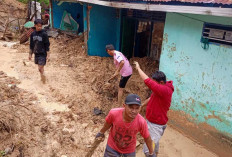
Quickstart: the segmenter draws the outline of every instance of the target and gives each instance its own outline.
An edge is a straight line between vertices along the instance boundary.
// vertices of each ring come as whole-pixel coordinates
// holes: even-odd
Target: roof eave
[[[131,3],[121,2],[114,2],[95,0],[63,0],[61,1],[72,2],[79,2],[93,4],[105,6],[109,7],[120,8],[135,9],[139,10],[156,11],[157,11],[180,13],[200,14],[204,15],[221,16],[228,17],[232,17],[232,8],[226,8],[208,7],[190,6],[185,6],[167,5],[148,4]]]

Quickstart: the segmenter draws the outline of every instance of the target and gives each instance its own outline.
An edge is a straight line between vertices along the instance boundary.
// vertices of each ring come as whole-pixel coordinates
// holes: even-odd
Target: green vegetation
[[[3,151],[0,151],[0,157],[4,157],[6,155],[5,151],[1,150]]]
[[[37,2],[41,2],[39,3],[43,2],[47,5],[49,5],[49,0],[37,0]],[[26,3],[30,0],[17,0],[23,3]]]

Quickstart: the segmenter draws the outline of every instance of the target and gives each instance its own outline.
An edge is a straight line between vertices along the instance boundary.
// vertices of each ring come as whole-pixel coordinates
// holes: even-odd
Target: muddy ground
[[[85,155],[94,139],[95,134],[99,131],[104,122],[104,118],[110,109],[114,107],[118,107],[116,99],[117,93],[118,80],[111,84],[105,84],[105,82],[114,72],[113,59],[89,56],[85,55],[85,47],[81,38],[70,40],[66,38],[61,38],[57,39],[51,39],[51,60],[45,68],[47,79],[46,84],[41,83],[37,67],[32,61],[28,61],[28,45],[14,46],[10,48],[11,44],[0,42],[0,73],[1,99],[0,108],[1,113],[0,120],[0,151],[13,150],[9,156],[15,157],[17,156],[50,157],[81,157]],[[160,153],[159,157],[215,157],[216,155],[172,128],[168,126],[160,144]],[[149,96],[150,92],[135,72],[128,83],[125,94],[135,93],[141,96],[143,101]],[[142,67],[149,76],[156,67],[156,63],[146,58],[141,59],[133,58],[143,64]],[[93,156],[96,157],[102,157],[106,143],[106,140],[98,147]],[[143,157],[142,148],[143,140],[138,136],[137,157]],[[97,116],[93,114],[93,110],[96,106],[104,112]]]

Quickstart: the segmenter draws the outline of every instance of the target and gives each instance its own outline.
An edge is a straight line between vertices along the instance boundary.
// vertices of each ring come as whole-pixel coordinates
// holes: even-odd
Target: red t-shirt
[[[146,116],[147,120],[153,123],[161,125],[165,125],[166,124],[168,120],[167,113],[170,107],[171,103],[172,95],[174,91],[173,81],[167,81],[165,85],[158,84],[158,83],[149,78],[145,80],[144,79],[145,84],[152,90],[152,94],[149,101],[147,105],[146,112]]]
[[[146,121],[139,113],[134,120],[130,123],[127,123],[123,121],[123,114],[124,108],[115,108],[110,111],[106,118],[106,122],[113,125],[112,126],[109,135],[108,141],[108,145],[113,149],[120,153],[125,154],[134,152],[136,147],[136,136],[139,131],[144,138],[148,138],[149,137],[149,133]]]

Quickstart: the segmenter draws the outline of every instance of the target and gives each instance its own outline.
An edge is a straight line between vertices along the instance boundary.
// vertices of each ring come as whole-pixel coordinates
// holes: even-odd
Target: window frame
[[[222,45],[232,47],[232,40],[227,40],[225,39],[226,35],[227,30],[228,31],[232,33],[232,25],[226,25],[211,23],[205,22],[203,26],[201,37],[207,39],[208,39],[209,44],[220,45]],[[224,32],[223,37],[222,39],[214,37],[210,37],[209,34],[210,36],[210,29],[219,30],[219,31],[223,30]],[[206,31],[207,30],[209,31]]]

